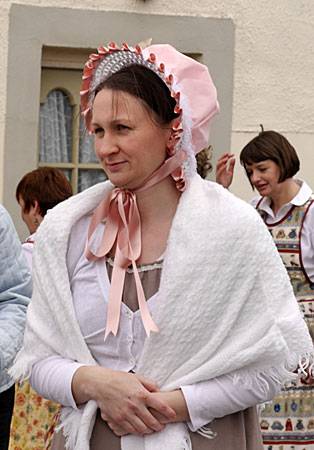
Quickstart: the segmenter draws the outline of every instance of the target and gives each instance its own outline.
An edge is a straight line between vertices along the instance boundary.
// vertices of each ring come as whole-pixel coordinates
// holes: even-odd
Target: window
[[[86,132],[84,120],[80,113],[80,94],[82,69],[48,68],[42,67],[41,89],[38,163],[38,167],[44,166],[55,167],[63,171],[71,182],[74,193],[80,192],[94,184],[105,180],[106,176],[94,153],[93,144],[93,136]]]

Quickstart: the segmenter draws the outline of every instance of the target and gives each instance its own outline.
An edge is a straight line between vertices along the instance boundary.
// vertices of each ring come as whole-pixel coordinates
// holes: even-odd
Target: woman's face
[[[94,148],[97,156],[110,181],[115,185],[122,188],[134,189],[158,168],[162,165],[166,158],[167,144],[171,135],[171,126],[163,129],[154,123],[147,111],[139,100],[130,94],[120,91],[114,91],[107,89],[102,89],[96,96],[94,103],[92,117],[92,128],[95,134]]]
[[[269,159],[266,160],[249,164],[245,164],[245,167],[252,185],[256,188],[260,195],[265,196],[272,198],[273,195],[277,192],[279,184],[280,172],[279,166],[273,161]]]

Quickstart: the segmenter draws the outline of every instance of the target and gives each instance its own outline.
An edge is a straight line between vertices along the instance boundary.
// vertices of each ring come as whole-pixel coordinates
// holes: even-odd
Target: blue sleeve
[[[29,268],[23,253],[22,247],[12,221],[8,213],[4,207],[0,204],[0,371],[8,368],[12,363],[18,351],[22,344],[27,307],[32,293],[32,282]]]

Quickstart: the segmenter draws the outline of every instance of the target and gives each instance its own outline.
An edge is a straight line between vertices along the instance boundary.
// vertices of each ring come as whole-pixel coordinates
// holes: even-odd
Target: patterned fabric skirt
[[[280,391],[279,395],[271,402],[267,404],[264,411],[260,415],[260,425],[262,433],[264,446],[264,450],[314,450],[314,386],[305,385],[298,381],[290,384]]]
[[[51,401],[46,400],[36,394],[31,387],[29,383],[26,381],[21,383],[16,383],[15,396],[15,402],[11,425],[9,450],[40,450],[49,449],[54,427],[56,423],[58,414],[61,406]]]

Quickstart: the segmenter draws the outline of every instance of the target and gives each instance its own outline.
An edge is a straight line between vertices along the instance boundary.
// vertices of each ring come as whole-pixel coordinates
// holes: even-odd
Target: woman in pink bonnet
[[[34,256],[35,286],[29,310],[23,347],[12,371],[15,377],[26,375],[37,392],[62,404],[59,427],[53,439],[52,449],[89,450],[200,450],[204,449],[245,450],[263,449],[255,405],[274,398],[285,379],[293,377],[298,365],[311,360],[313,353],[312,343],[299,311],[286,273],[267,230],[255,210],[217,184],[204,180],[197,174],[195,155],[208,145],[210,121],[219,110],[216,90],[206,66],[184,55],[169,45],[153,45],[144,49],[111,43],[98,49],[85,65],[81,97],[82,112],[88,131],[94,135],[95,152],[109,179],[69,199],[49,212],[37,233]]]

